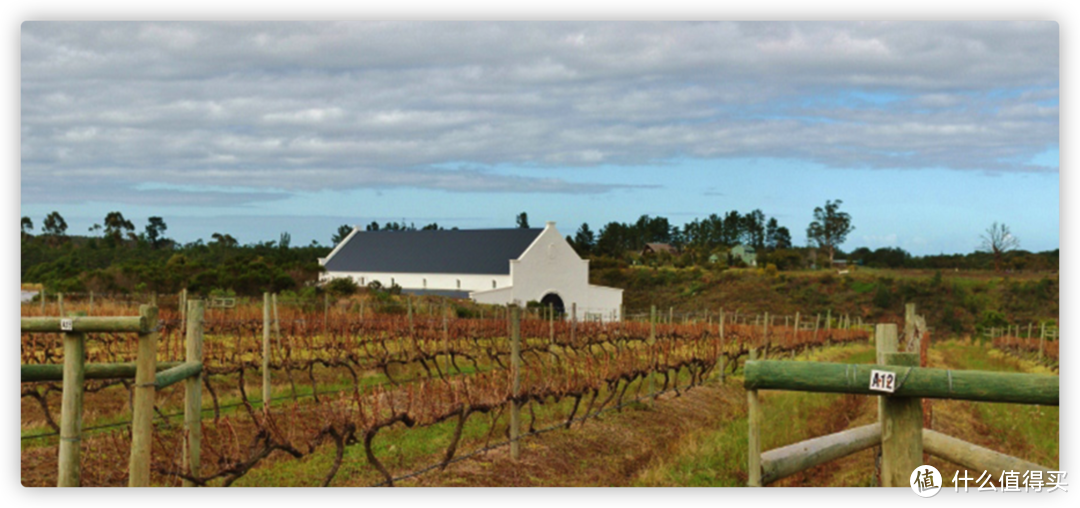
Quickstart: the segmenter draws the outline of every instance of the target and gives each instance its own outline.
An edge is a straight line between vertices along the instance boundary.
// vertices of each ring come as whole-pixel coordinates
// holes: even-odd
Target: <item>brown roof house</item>
[[[650,254],[667,253],[673,255],[673,256],[678,255],[678,250],[669,244],[663,243],[646,243],[646,244],[641,253],[642,257]]]

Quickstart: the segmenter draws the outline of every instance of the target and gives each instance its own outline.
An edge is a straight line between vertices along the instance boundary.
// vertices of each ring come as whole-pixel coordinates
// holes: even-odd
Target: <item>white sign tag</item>
[[[875,370],[871,371],[869,390],[889,393],[893,393],[896,387],[896,376],[894,372]]]
[[[73,331],[73,319],[60,319],[60,329],[63,331]]]

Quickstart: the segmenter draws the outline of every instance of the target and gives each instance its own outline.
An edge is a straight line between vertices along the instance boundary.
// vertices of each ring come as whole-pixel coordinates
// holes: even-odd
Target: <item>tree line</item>
[[[183,244],[167,237],[168,226],[162,217],[151,217],[140,230],[119,211],[109,212],[101,222],[90,227],[86,235],[69,235],[67,222],[56,210],[43,218],[38,235],[31,217],[21,217],[21,281],[43,283],[48,290],[70,292],[177,292],[183,287],[203,294],[220,291],[254,296],[264,291],[315,291],[314,285],[323,269],[317,262],[354,230],[351,226],[341,225],[331,234],[329,247],[314,241],[305,246],[293,246],[288,232],[281,233],[278,240],[242,245],[228,233],[214,232],[207,243],[201,239]],[[836,199],[814,209],[814,219],[807,227],[808,246],[794,246],[789,229],[759,209],[742,214],[736,210],[695,219],[678,227],[666,217],[643,215],[633,222],[609,222],[595,232],[584,222],[567,240],[582,257],[593,260],[593,268],[625,266],[643,260],[640,254],[646,243],[667,243],[678,249],[675,255],[661,254],[647,263],[725,268],[734,261],[722,255],[739,243],[755,248],[759,267],[773,265],[780,270],[828,266],[838,255],[848,263],[881,268],[976,269],[1057,271],[1058,250],[1036,253],[1019,250],[1019,241],[1004,224],[995,223],[982,237],[983,242],[974,253],[915,256],[895,246],[872,250],[863,246],[846,253],[840,248],[853,228],[851,216],[839,210],[842,202]],[[435,222],[417,228],[416,224],[404,222],[367,223],[365,231],[390,231],[445,230]],[[514,217],[516,227],[529,228],[528,215],[524,211]]]

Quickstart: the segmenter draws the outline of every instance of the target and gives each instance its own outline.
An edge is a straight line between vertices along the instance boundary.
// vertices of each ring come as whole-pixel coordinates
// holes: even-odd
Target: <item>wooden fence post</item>
[[[801,314],[798,310],[795,315],[794,321],[794,325],[792,335],[793,338],[791,342],[792,348],[791,354],[793,359],[795,358],[795,351],[797,350],[797,346],[799,338],[798,334],[800,326]]]
[[[40,299],[41,315],[44,316],[46,315],[46,291],[43,284],[40,294]]]
[[[576,339],[577,307],[576,302],[573,302],[571,306],[571,333],[570,338],[572,344]]]
[[[653,347],[656,341],[656,306],[652,304],[650,312],[650,332],[648,340],[649,350],[649,356],[648,391],[649,395],[655,400],[655,385],[654,372],[651,370],[654,368],[655,360],[655,352]]]
[[[452,363],[449,356],[448,335],[448,314],[449,310],[444,299],[442,309],[442,342],[444,358],[444,364],[447,374],[449,374]]]
[[[185,450],[183,467],[188,471],[190,475],[196,477],[200,476],[201,434],[201,375],[185,379],[185,409],[184,420],[187,433],[187,446]],[[200,299],[187,301],[185,296],[187,321],[186,326],[185,362],[202,362],[203,346],[203,303]],[[194,487],[195,483],[185,479],[182,486],[189,487]]]
[[[89,293],[89,304],[88,315],[92,315],[93,313],[94,301],[94,291],[91,290]]]
[[[761,359],[767,359],[768,355],[768,330],[770,318],[768,312],[765,312],[762,320],[763,322],[763,329],[762,344],[759,346],[762,348],[761,355]]]
[[[827,309],[827,314],[825,320],[825,330],[827,334],[831,329],[831,309]]]
[[[724,311],[722,307],[719,311],[718,317],[719,353],[717,361],[717,366],[719,374],[719,380],[722,385],[725,380],[725,375],[724,371],[725,365],[725,338],[724,315]]]
[[[511,324],[511,363],[513,380],[512,393],[514,398],[511,402],[511,426],[510,430],[511,448],[511,458],[516,461],[520,459],[520,404],[517,398],[520,394],[521,386],[521,352],[520,309],[517,305],[512,303],[510,308]]]
[[[271,296],[271,300],[273,315],[274,332],[279,352],[281,352],[281,339],[280,324],[277,301],[277,294],[273,293]]]
[[[143,304],[140,308],[140,316],[150,329],[139,333],[134,392],[134,407],[132,423],[132,438],[129,468],[129,487],[148,487],[150,483],[150,461],[153,429],[152,424],[155,390],[154,385],[156,365],[156,347],[158,339],[157,324],[158,308]]]
[[[747,390],[748,412],[748,487],[761,487],[761,444],[760,440],[761,408],[757,390]],[[751,348],[749,352],[749,361],[757,360],[757,348]]]
[[[407,314],[410,336],[411,337],[415,335],[414,328],[413,308],[411,295],[406,298],[407,302]]]
[[[270,347],[271,325],[270,292],[264,292],[263,319],[262,368],[262,406],[264,411],[268,411],[271,399],[271,383],[270,364],[271,352]]]
[[[1044,344],[1046,336],[1046,322],[1041,322],[1040,340],[1039,347],[1039,357],[1040,361],[1044,355]]]
[[[881,471],[883,487],[901,487],[908,486],[911,473],[922,463],[923,457],[922,427],[923,419],[921,399],[916,397],[904,397],[882,396],[883,406],[882,435],[882,466]],[[886,353],[884,365],[919,367],[919,353]],[[904,376],[900,373],[896,379],[896,383],[902,383]]]
[[[895,324],[876,324],[874,337],[876,352],[875,363],[882,365],[885,363],[885,355],[889,353],[896,353],[898,348],[897,327]],[[878,397],[878,421],[884,425],[884,408],[885,402],[884,397]],[[882,455],[882,449],[876,453],[876,457],[880,462]],[[880,480],[885,477],[882,473],[878,481],[881,486]]]
[[[904,334],[905,350],[908,352],[916,352],[920,351],[920,344],[914,343],[916,316],[916,303],[907,303],[905,306],[904,329]],[[913,349],[905,349],[910,345]]]
[[[673,306],[671,307],[669,307],[669,311],[668,324],[673,324]]]
[[[57,293],[57,299],[58,317],[65,317],[64,302],[64,296],[62,292]]]
[[[81,333],[63,333],[64,362],[63,366],[61,422],[60,429],[58,487],[80,487],[81,432],[82,428],[85,361],[85,343],[86,335]]]

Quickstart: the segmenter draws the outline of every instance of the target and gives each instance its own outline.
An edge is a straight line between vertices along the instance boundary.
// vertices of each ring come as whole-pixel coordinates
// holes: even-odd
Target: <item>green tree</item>
[[[814,209],[814,221],[807,227],[807,236],[811,244],[827,252],[830,265],[833,263],[835,251],[838,246],[844,243],[848,234],[855,229],[851,224],[851,218],[849,214],[839,211],[839,206],[843,204],[841,200],[831,201],[827,200],[825,207],[818,207]]]
[[[982,240],[981,251],[991,253],[993,257],[995,270],[1000,272],[1005,254],[1018,248],[1019,246],[1019,239],[1011,234],[1007,225],[995,222],[986,230],[985,234],[980,236]]]
[[[154,216],[149,218],[147,226],[145,228],[145,235],[154,249],[159,248],[165,241],[164,233],[167,229],[167,225],[161,217]]]
[[[517,227],[525,229],[529,228],[528,218],[526,212],[521,212],[516,218]]]
[[[211,236],[212,240],[211,244],[226,248],[230,247],[234,247],[238,246],[238,242],[235,238],[228,234],[223,234],[215,232]]]
[[[576,233],[574,239],[573,244],[579,255],[587,255],[591,253],[596,245],[596,240],[594,232],[589,227],[587,223],[583,223]]]
[[[336,233],[332,237],[331,244],[335,246],[341,242],[353,231],[352,227],[346,224],[341,224],[337,229]]]
[[[21,219],[21,228],[22,238],[25,238],[32,233],[33,229],[33,223],[31,219],[27,216],[23,216]]]
[[[121,212],[117,211],[112,211],[107,214],[104,220],[104,232],[105,236],[114,242],[119,242],[125,234],[131,234],[135,229],[133,224],[129,220],[125,219]]]
[[[790,232],[788,228],[783,226],[781,226],[777,229],[775,241],[775,248],[779,250],[782,249],[791,249],[793,245]]]
[[[68,226],[63,218],[57,211],[53,211],[44,219],[42,227],[43,234],[54,238],[65,237]]]

